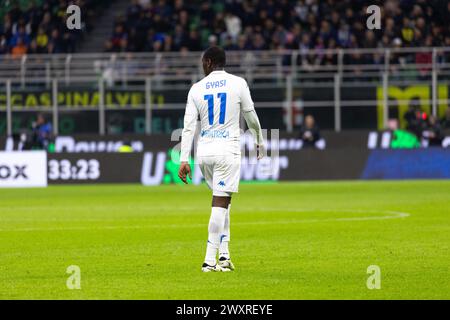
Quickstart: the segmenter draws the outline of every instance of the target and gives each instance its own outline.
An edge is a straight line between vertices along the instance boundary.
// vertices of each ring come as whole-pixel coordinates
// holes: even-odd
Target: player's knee
[[[231,202],[231,196],[213,196],[212,203],[212,207],[219,207],[227,209],[229,205]]]

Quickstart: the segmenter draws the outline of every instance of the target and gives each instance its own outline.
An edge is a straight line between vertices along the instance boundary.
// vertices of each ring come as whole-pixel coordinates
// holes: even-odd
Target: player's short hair
[[[225,67],[226,63],[226,56],[225,51],[221,48],[217,46],[212,46],[205,50],[203,54],[203,59],[210,59],[212,63],[215,67],[221,67],[219,68]]]

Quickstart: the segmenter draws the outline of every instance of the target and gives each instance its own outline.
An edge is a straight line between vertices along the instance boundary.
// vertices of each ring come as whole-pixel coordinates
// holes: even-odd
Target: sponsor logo
[[[74,137],[68,136],[60,136],[55,139],[55,152],[67,152],[71,153],[88,152],[118,152],[119,148],[124,144],[124,140],[113,140],[105,141],[107,140],[89,141],[76,141]],[[138,141],[131,141],[130,144],[135,152],[142,152],[144,147],[142,141],[136,140]]]
[[[230,135],[228,130],[202,130],[201,133],[201,137],[204,138],[229,138]]]
[[[0,187],[42,187],[47,186],[47,156],[46,152],[38,151],[25,151],[21,152],[0,152]]]
[[[28,179],[28,178],[25,172],[27,166],[25,165],[12,165],[14,166],[0,164],[0,178],[1,180],[10,179],[18,179],[22,178],[24,179]]]
[[[148,185],[171,184],[172,183],[179,184],[183,183],[178,176],[179,160],[179,153],[172,149],[167,152],[145,152],[141,172],[141,184]],[[278,157],[264,158],[258,161],[253,160],[249,157],[242,157],[241,162],[241,180],[246,181],[264,181],[279,180],[281,169],[287,169],[289,165],[288,156],[280,156]],[[194,164],[192,157],[189,162],[192,169],[192,184],[199,184],[204,180],[199,166]],[[219,184],[225,186],[225,184],[222,180]]]

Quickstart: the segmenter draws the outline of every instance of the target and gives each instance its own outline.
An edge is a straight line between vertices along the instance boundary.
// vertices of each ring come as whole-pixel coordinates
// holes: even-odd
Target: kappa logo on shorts
[[[224,187],[225,186],[225,182],[223,181],[221,181],[217,184],[220,186]]]

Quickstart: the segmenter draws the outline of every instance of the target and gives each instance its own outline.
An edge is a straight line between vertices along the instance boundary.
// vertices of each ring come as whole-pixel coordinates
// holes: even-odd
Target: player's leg
[[[230,194],[238,192],[238,188],[240,177],[240,155],[233,155],[228,157],[225,161],[222,161],[220,166],[217,171],[220,173],[225,173],[222,175],[218,173],[218,180],[224,182],[221,186],[219,185],[215,188],[221,188],[223,191],[231,193]],[[227,208],[227,211],[225,219],[224,228],[221,238],[221,241],[219,249],[219,264],[222,268],[230,270],[234,270],[234,266],[231,259],[229,251],[230,233],[230,221],[231,201],[230,197],[230,202]]]
[[[225,218],[224,229],[220,239],[219,256],[219,260],[223,258],[225,259],[229,259],[230,257],[228,244],[230,240],[230,218],[231,200],[229,206],[228,204],[227,212]]]
[[[223,233],[227,211],[231,198],[227,193],[219,193],[217,194],[213,194],[212,204],[211,215],[208,228],[208,238],[206,254],[204,263],[202,266],[202,271],[206,272],[213,271],[230,271],[228,270],[222,270],[217,264],[216,259],[220,244],[220,239]]]
[[[210,219],[208,227],[208,239],[205,260],[202,266],[202,271],[206,272],[215,271],[221,271],[221,268],[217,264],[216,259],[221,233],[223,232],[223,228],[225,217],[223,210],[225,209],[219,206],[215,207],[214,205],[221,201],[215,200],[213,195],[213,202]],[[200,169],[209,188],[213,190],[214,158],[215,157],[199,157],[198,160]],[[228,197],[228,194],[224,195]]]
[[[206,256],[205,257],[205,262],[202,267],[202,271],[230,271],[234,269],[228,254],[228,259],[220,261],[219,265],[216,265],[217,254],[219,250],[221,237],[226,233],[229,241],[229,211],[232,193],[238,191],[238,187],[240,175],[240,157],[234,154],[231,158],[227,157],[209,157],[200,168],[209,186],[213,191],[213,197],[208,239]],[[227,229],[225,231],[227,216],[228,215]]]
[[[230,230],[230,217],[231,201],[228,206],[225,221],[223,233],[221,237],[221,240],[219,250],[219,266],[225,269],[233,270],[235,269],[234,265],[231,261],[230,253],[229,252]]]

